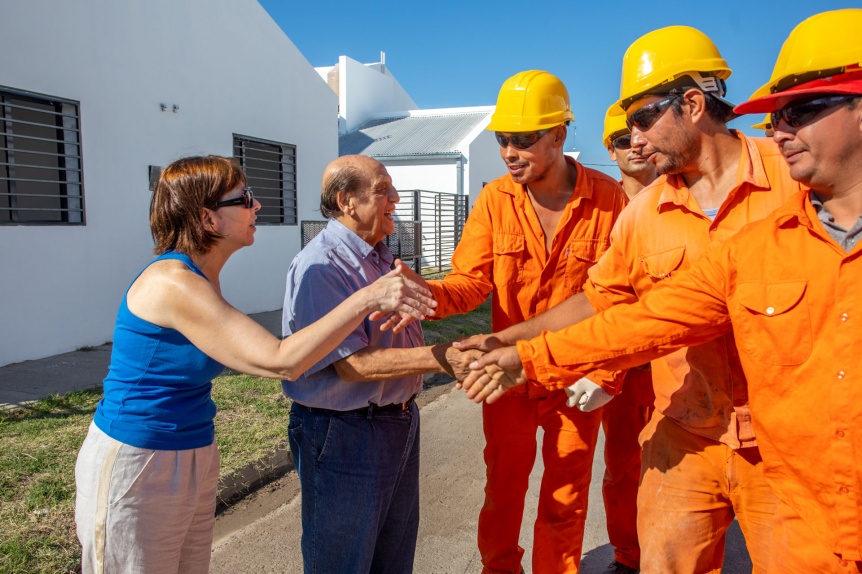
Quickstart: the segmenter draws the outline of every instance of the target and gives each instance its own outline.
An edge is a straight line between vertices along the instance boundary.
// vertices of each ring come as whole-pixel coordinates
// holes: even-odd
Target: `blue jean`
[[[288,436],[302,489],[302,549],[305,574],[389,573],[408,574],[412,572],[419,518],[419,412],[415,403],[405,410],[370,410],[339,412],[306,407],[294,402],[291,408]]]

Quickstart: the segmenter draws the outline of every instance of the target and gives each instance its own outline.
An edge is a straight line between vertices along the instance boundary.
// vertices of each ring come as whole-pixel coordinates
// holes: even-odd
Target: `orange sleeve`
[[[587,320],[558,332],[544,332],[533,340],[517,342],[517,347],[527,377],[552,389],[561,388],[597,369],[625,369],[637,366],[686,346],[699,345],[731,331],[731,325],[726,303],[726,285],[730,266],[728,243],[701,258],[694,267],[658,285],[638,302],[630,305],[617,305]],[[618,386],[602,385],[610,393],[619,393]]]
[[[438,304],[433,319],[439,319],[455,314],[466,313],[473,310],[485,301],[493,289],[492,277],[493,265],[493,237],[491,213],[487,192],[482,192],[479,197],[464,226],[461,239],[454,251],[452,259],[452,270],[444,279],[428,281],[429,288]]]

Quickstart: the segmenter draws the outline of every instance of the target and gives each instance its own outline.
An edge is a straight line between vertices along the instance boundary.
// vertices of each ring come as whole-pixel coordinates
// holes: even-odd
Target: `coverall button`
[[[770,306],[771,307],[767,307],[766,312],[767,315],[773,315],[775,311],[774,307]]]

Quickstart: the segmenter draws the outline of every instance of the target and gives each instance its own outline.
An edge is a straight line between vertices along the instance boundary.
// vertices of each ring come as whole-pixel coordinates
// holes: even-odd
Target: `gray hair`
[[[352,165],[347,165],[336,169],[323,181],[320,209],[322,215],[328,219],[335,217],[341,214],[338,204],[338,192],[344,192],[346,197],[357,195],[368,188],[371,184],[365,171]]]

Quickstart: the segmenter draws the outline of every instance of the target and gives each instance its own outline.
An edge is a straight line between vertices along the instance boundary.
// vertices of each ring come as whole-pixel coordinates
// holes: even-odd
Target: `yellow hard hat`
[[[689,76],[703,91],[723,96],[725,92],[723,81],[731,75],[731,70],[712,41],[703,33],[697,29],[685,26],[670,26],[653,31],[639,38],[626,50],[623,59],[619,106],[623,109],[627,109],[631,103],[640,97],[685,76]]]
[[[758,123],[751,126],[753,129],[766,130],[770,130],[772,126],[771,114],[766,114],[762,121]]]
[[[769,112],[802,95],[824,93],[862,93],[862,42],[859,38],[859,31],[862,27],[862,9],[843,9],[818,14],[806,19],[793,29],[781,49],[769,82],[757,89],[748,101],[737,107],[737,113]]]
[[[563,83],[555,76],[545,71],[529,70],[517,74],[505,81],[500,90],[495,110],[487,129],[491,131],[506,132],[527,132],[547,129],[574,119],[570,104],[568,93]]]
[[[610,146],[612,141],[618,137],[629,134],[630,131],[626,123],[626,115],[618,105],[615,103],[608,108],[604,120],[603,141],[605,147]]]

